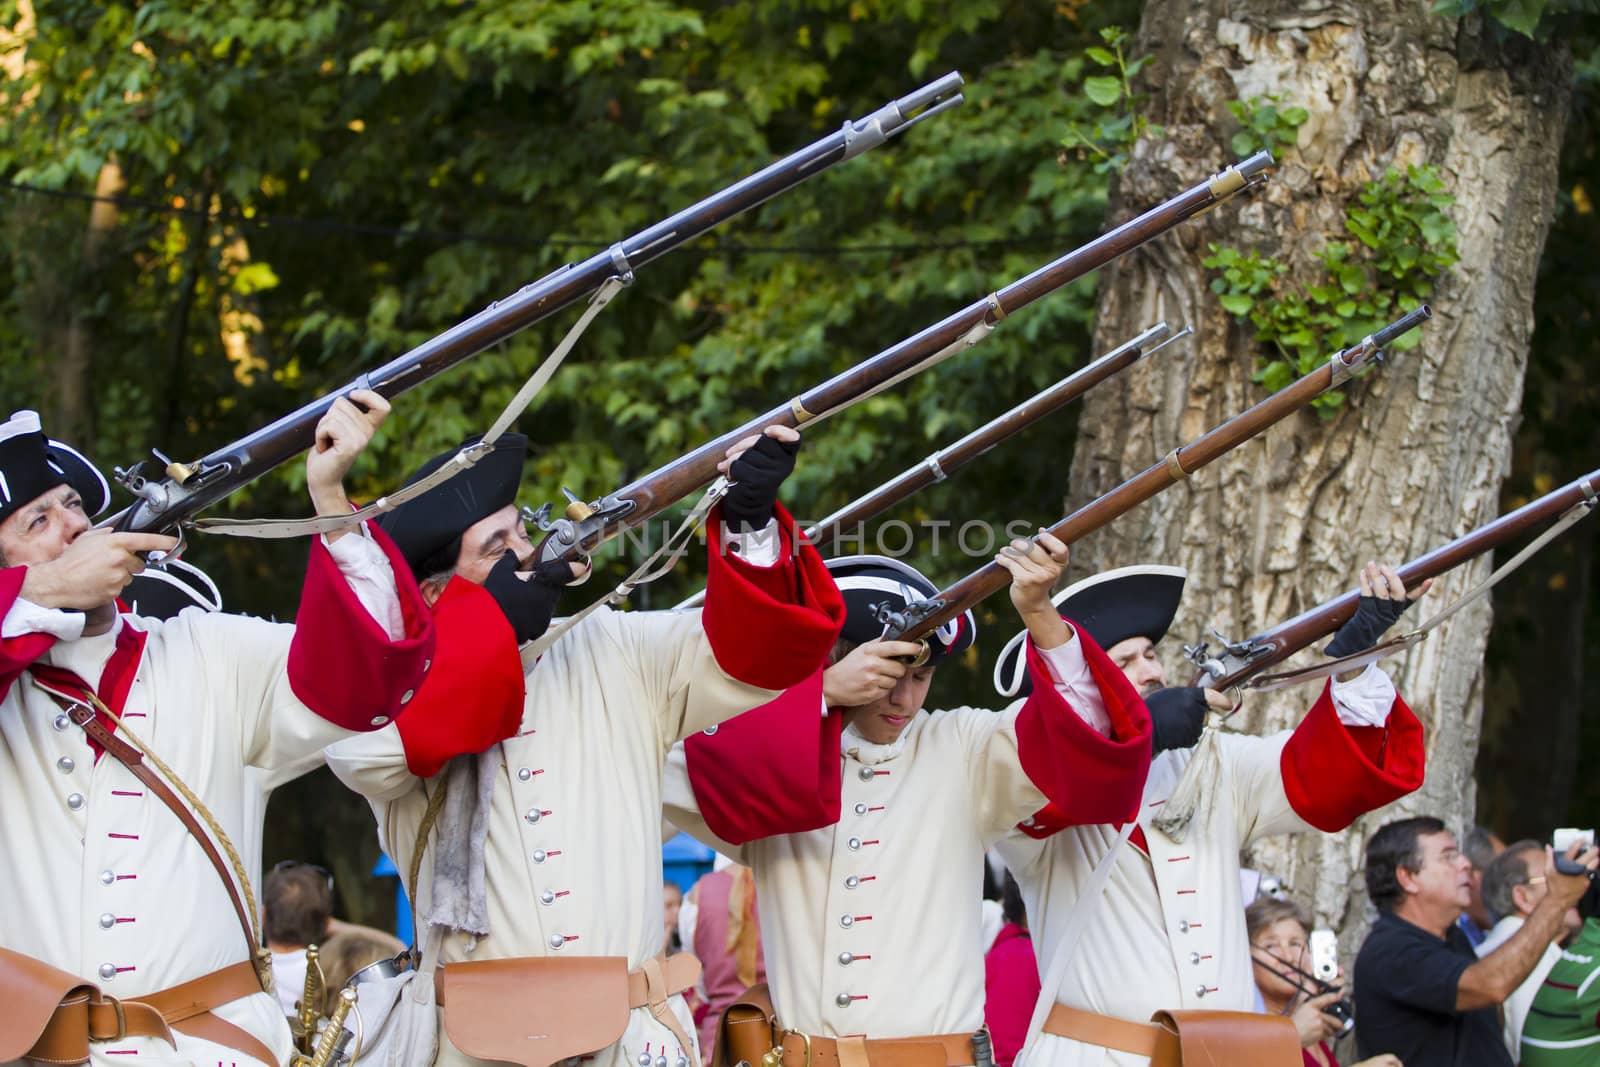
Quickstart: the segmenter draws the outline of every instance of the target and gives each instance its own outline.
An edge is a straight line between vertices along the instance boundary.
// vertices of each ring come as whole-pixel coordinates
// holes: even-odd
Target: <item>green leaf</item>
[[[1105,67],[1113,67],[1117,64],[1115,57],[1109,50],[1097,46],[1085,49],[1085,54],[1096,63]]]
[[[1287,125],[1296,127],[1304,123],[1310,117],[1307,109],[1298,106],[1294,106],[1284,110],[1280,116],[1283,123]]]
[[[1096,104],[1107,107],[1117,104],[1122,98],[1122,84],[1119,78],[1107,76],[1095,76],[1084,79],[1084,93]]]
[[[1533,37],[1546,5],[1546,0],[1504,0],[1490,9],[1491,16],[1501,24],[1528,37]]]
[[[1232,293],[1219,296],[1219,302],[1224,309],[1234,316],[1239,317],[1247,315],[1255,305],[1253,299],[1248,295],[1236,293]]]

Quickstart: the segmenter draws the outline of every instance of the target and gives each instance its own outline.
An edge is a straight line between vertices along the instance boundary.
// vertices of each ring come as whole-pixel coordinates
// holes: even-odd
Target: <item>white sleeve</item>
[[[353,592],[372,618],[384,628],[391,640],[400,640],[407,636],[392,566],[387,556],[371,536],[364,521],[357,530],[330,543],[324,534],[324,544]]]
[[[1339,720],[1347,726],[1368,727],[1384,727],[1397,695],[1396,688],[1388,675],[1374,663],[1368,665],[1361,674],[1347,682],[1333,679],[1330,688],[1330,695]]]
[[[746,533],[734,531],[728,524],[723,524],[724,541],[728,551],[738,554],[745,562],[753,566],[764,568],[774,566],[779,560],[781,541],[777,520],[773,518],[762,529]]]
[[[0,624],[0,637],[8,639],[31,633],[43,633],[52,635],[62,641],[73,641],[81,637],[86,623],[86,615],[81,612],[47,608],[19,597],[13,603]]]
[[[1039,651],[1051,673],[1057,691],[1087,724],[1103,736],[1110,737],[1112,733],[1112,723],[1104,705],[1103,697],[1089,670],[1080,641],[1074,631],[1072,638],[1062,645],[1052,649]]]

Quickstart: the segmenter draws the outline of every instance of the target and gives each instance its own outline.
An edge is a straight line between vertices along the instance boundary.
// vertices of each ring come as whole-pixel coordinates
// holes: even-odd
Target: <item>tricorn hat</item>
[[[207,612],[221,611],[221,595],[211,578],[198,568],[180,559],[172,559],[157,567],[149,567],[132,578],[119,597],[132,614],[148,618],[171,619],[187,608],[198,608]]]
[[[891,611],[900,612],[910,603],[931,598],[939,592],[938,587],[913,567],[899,560],[877,555],[855,555],[829,559],[826,563],[845,602],[846,616],[840,637],[858,644],[883,637],[884,623],[878,619],[878,612],[886,606]],[[966,650],[974,642],[976,626],[973,612],[969,611],[928,635],[930,665]]]
[[[1129,638],[1143,636],[1158,643],[1168,630],[1178,609],[1188,572],[1181,568],[1152,564],[1120,568],[1093,575],[1052,595],[1052,602],[1063,617],[1082,627],[1103,650]],[[994,685],[1002,697],[1025,696],[1031,689],[1022,650],[1026,631],[1016,634],[1002,650],[994,670]]]
[[[506,433],[495,440],[493,450],[465,471],[376,519],[379,526],[393,539],[418,579],[429,577],[421,571],[438,554],[475,523],[515,502],[529,441],[523,434]],[[480,440],[476,436],[424,463],[407,481],[408,486],[436,471],[465,448]]]
[[[39,415],[32,410],[19,410],[0,426],[0,522],[48,491],[62,485],[69,485],[81,495],[86,514],[92,517],[104,510],[110,502],[109,487],[104,477],[92,463],[70,446],[47,438],[42,431]]]

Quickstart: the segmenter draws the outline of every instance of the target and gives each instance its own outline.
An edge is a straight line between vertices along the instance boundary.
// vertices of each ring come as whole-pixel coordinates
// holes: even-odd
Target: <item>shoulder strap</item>
[[[271,959],[253,922],[255,903],[241,858],[223,830],[198,797],[179,779],[169,766],[135,738],[117,716],[93,692],[85,688],[82,699],[60,692],[34,678],[34,684],[50,696],[104,751],[118,760],[174,813],[198,843],[227,890],[249,948],[251,961],[264,990],[271,992]],[[186,805],[145,762],[146,755],[189,801]],[[130,745],[95,717],[97,709],[128,734]],[[202,817],[232,860],[232,874],[212,839],[201,825]]]
[[[417,897],[422,859],[428,842],[447,795],[454,765],[452,761],[440,776],[440,785],[430,797],[419,828],[409,873],[409,882],[405,886],[412,919],[413,945],[422,944],[417,924]]]

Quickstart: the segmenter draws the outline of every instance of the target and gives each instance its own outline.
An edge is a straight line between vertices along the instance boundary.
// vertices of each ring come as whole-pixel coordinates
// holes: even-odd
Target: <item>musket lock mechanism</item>
[[[905,633],[923,620],[943,609],[947,602],[942,598],[908,602],[902,610],[896,612],[888,602],[879,603],[873,618],[884,626],[883,639],[898,639],[897,635]],[[919,652],[909,660],[909,666],[915,668],[926,664],[931,657],[932,649],[927,637],[918,640]]]
[[[567,500],[562,518],[552,519],[552,506],[547,502],[535,510],[522,508],[523,520],[533,523],[545,536],[536,551],[536,560],[541,563],[561,558],[574,562],[588,562],[590,554],[605,540],[607,528],[635,510],[635,501],[611,495],[592,502],[585,501],[564,486],[562,491]],[[581,584],[587,576],[571,584]]]
[[[1212,656],[1208,642],[1202,641],[1194,645],[1183,645],[1184,656],[1204,675],[1208,685],[1230,676],[1247,667],[1255,660],[1271,651],[1270,646],[1254,641],[1232,642],[1219,632],[1213,629],[1213,636],[1223,645],[1218,655]]]

